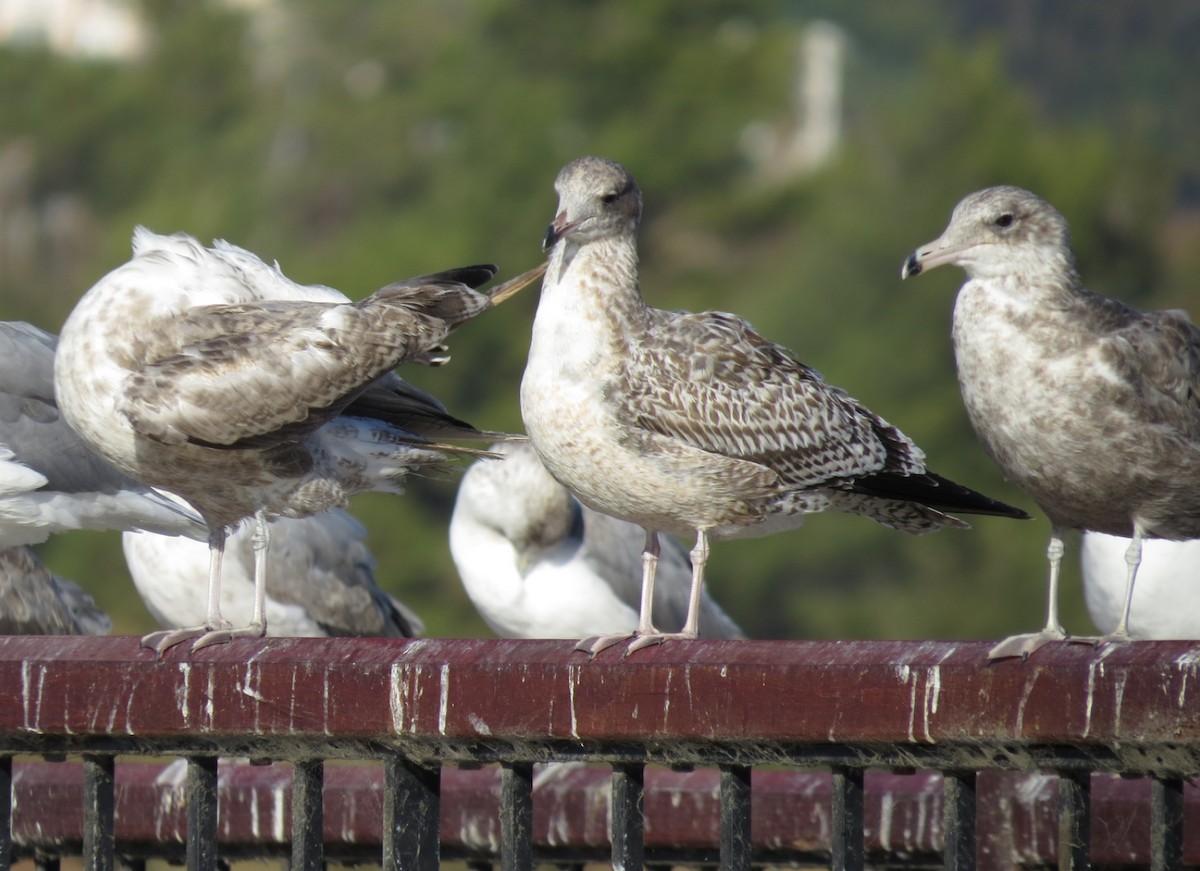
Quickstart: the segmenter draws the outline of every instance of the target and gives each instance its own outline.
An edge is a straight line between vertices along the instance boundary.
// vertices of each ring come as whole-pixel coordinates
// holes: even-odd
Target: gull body
[[[659,532],[696,536],[689,618],[678,635],[695,638],[709,539],[760,536],[801,525],[804,514],[831,509],[861,514],[914,535],[965,523],[947,512],[991,513],[1019,517],[1025,514],[926,471],[922,452],[905,435],[755,331],[735,314],[663,311],[645,304],[638,285],[636,232],[641,213],[641,193],[631,175],[618,164],[598,158],[582,158],[567,165],[558,175],[559,210],[545,240],[550,254],[521,389],[522,416],[531,441],[549,471],[588,507],[639,525],[645,533],[642,605],[633,649],[670,637],[654,628],[650,617]],[[585,646],[594,651],[614,642],[603,637]]]
[[[54,390],[54,367],[57,336],[23,322],[0,322],[0,548],[43,542],[52,534],[77,529],[149,528],[166,534],[206,537],[206,529],[199,515],[187,506],[176,503],[118,470],[86,445],[62,417]]]
[[[438,443],[439,438],[492,438],[448,414],[440,403],[400,379],[392,370],[402,362],[435,362],[449,331],[490,307],[497,298],[472,289],[494,277],[494,266],[469,267],[397,282],[356,303],[328,287],[298,285],[250,253],[221,241],[208,249],[186,234],[160,236],[138,227],[133,238],[133,258],[104,277],[79,301],[63,328],[56,367],[56,385],[64,415],[88,445],[131,476],[183,496],[207,521],[211,548],[208,618],[203,626],[149,636],[143,641],[159,650],[199,634],[194,648],[240,636],[260,637],[265,631],[265,560],[271,516],[302,517],[345,504],[351,494],[368,490],[400,492],[407,473],[439,464],[451,453],[470,453]],[[256,518],[256,616],[247,628],[230,629],[220,614],[220,562],[227,533],[248,516]],[[504,286],[504,295],[521,286],[519,278]]]
[[[268,635],[300,637],[355,636],[417,637],[423,626],[414,613],[381,590],[374,575],[375,561],[366,544],[366,529],[347,511],[332,509],[304,518],[277,518],[271,522],[271,558],[267,564],[265,612]],[[209,550],[203,543],[142,532],[127,532],[121,537],[125,556],[133,582],[152,616],[165,629],[178,629],[199,624],[206,618],[206,582],[209,564]],[[222,567],[221,614],[236,626],[251,623],[255,603],[253,529],[242,525],[228,537]]]
[[[1200,639],[1200,539],[1177,541],[1150,538],[1142,543],[1142,560],[1139,566],[1130,612],[1128,630],[1131,637],[1145,639]],[[1129,538],[1085,531],[1081,541],[1081,564],[1085,602],[1093,623],[1104,633],[1113,633],[1119,625],[1125,608],[1127,591],[1127,568],[1123,558],[1131,543]]]
[[[92,597],[72,582],[53,575],[28,547],[19,546],[0,549],[0,635],[103,635],[112,630],[111,620],[96,604]],[[169,540],[188,540],[165,537]]]
[[[1127,639],[1131,602],[1144,538],[1186,539],[1200,536],[1200,384],[1200,333],[1182,311],[1144,312],[1083,288],[1070,247],[1067,221],[1048,203],[1026,190],[1003,185],[971,194],[958,204],[942,237],[910,254],[901,273],[906,277],[943,264],[959,265],[968,274],[954,305],[953,337],[958,375],[965,407],[984,448],[1008,478],[1026,490],[1051,520],[1047,621],[1042,631],[1008,638],[992,649],[991,656],[1028,655],[1047,641],[1068,638],[1057,617],[1057,588],[1066,532],[1074,528],[1130,538],[1124,560],[1127,580],[1124,613],[1109,638]]]
[[[484,620],[499,636],[519,638],[576,638],[634,632],[637,627],[644,533],[638,526],[586,508],[546,471],[531,444],[498,443],[490,449],[504,459],[479,459],[466,472],[460,484],[450,526],[451,553],[467,593]],[[663,543],[655,584],[654,614],[667,631],[679,631],[686,621],[692,568],[684,550],[671,538]],[[698,630],[703,638],[744,638],[740,629],[705,592],[702,599]]]

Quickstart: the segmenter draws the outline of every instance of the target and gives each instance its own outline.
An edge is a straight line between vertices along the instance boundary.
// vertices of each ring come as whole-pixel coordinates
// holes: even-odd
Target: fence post
[[[611,861],[615,871],[641,871],[644,861],[644,767],[640,764],[614,765],[612,775]]]
[[[1151,777],[1151,871],[1179,871],[1183,864],[1183,779],[1178,777]]]
[[[1081,771],[1059,771],[1059,830],[1058,855],[1059,871],[1087,871],[1090,867],[1090,786],[1091,772],[1087,770]]]
[[[863,769],[838,767],[832,771],[832,812],[833,820],[832,843],[832,871],[862,871],[864,864],[864,818]]]
[[[533,865],[532,856],[532,822],[533,816],[532,793],[532,764],[523,762],[502,763],[501,770],[501,871],[530,871]]]
[[[12,756],[6,755],[0,755],[0,871],[9,871],[12,861],[12,806],[13,802],[12,787]]]
[[[323,871],[324,865],[323,821],[323,761],[319,759],[294,761],[291,797],[292,805],[292,842],[290,871]]]
[[[386,759],[383,834],[383,871],[437,871],[440,865],[440,769],[426,767],[397,754]]]
[[[976,773],[972,772],[944,772],[943,796],[945,825],[944,864],[945,871],[974,871],[976,864]]]
[[[115,861],[114,816],[114,758],[110,755],[99,755],[85,754],[83,758],[84,779],[83,783],[84,813],[83,848],[83,862],[88,871],[113,871]]]
[[[187,757],[186,799],[187,834],[186,839],[186,863],[188,871],[217,871],[218,797],[218,758],[210,756]]]

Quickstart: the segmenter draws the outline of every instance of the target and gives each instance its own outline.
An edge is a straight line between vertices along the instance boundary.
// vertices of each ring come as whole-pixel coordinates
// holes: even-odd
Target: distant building
[[[742,148],[754,162],[765,180],[782,181],[820,169],[835,156],[841,141],[842,127],[842,87],[846,37],[841,27],[826,21],[817,21],[807,26],[799,37],[794,100],[789,119],[782,125],[765,121],[753,122],[743,133]]]
[[[136,6],[127,0],[0,0],[0,43],[11,46],[18,45],[44,46],[57,53],[76,57],[120,61],[135,59],[144,52],[147,40],[147,29]]]

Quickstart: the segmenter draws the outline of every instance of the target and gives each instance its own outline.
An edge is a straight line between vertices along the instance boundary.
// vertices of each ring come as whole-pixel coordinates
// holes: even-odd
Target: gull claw
[[[999,642],[989,650],[988,655],[989,660],[996,660],[1005,658],[1020,657],[1023,661],[1047,643],[1058,641],[1083,641],[1087,639],[1076,639],[1069,636],[1064,630],[1047,627],[1038,632],[1011,636]]]

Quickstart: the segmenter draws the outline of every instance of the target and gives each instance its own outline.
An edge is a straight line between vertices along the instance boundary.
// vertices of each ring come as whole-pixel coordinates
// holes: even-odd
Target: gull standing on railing
[[[946,512],[980,513],[1023,518],[1027,514],[925,470],[923,453],[905,435],[731,314],[664,311],[645,304],[638,286],[636,233],[641,214],[641,193],[631,174],[612,161],[587,156],[564,166],[555,183],[561,203],[544,241],[551,250],[521,390],[522,416],[534,447],[550,472],[591,508],[636,523],[646,532],[640,622],[627,652],[672,637],[697,637],[701,593],[710,540],[764,535],[799,526],[805,514],[829,509],[859,514],[913,535],[968,524]],[[650,620],[659,532],[696,535],[688,619],[680,633],[661,633]],[[597,638],[587,646],[596,652],[621,636]]]
[[[63,328],[55,373],[64,415],[92,448],[140,480],[180,494],[202,514],[210,530],[211,560],[207,617],[202,626],[151,634],[143,642],[159,651],[198,635],[193,649],[239,637],[261,637],[265,632],[265,578],[270,516],[300,517],[345,504],[350,495],[369,490],[398,493],[408,472],[441,464],[448,456],[474,452],[440,443],[440,438],[496,438],[450,416],[436,400],[404,383],[392,370],[403,361],[435,362],[449,332],[539,276],[536,269],[486,294],[473,289],[494,277],[494,266],[475,266],[399,281],[356,303],[328,287],[298,285],[250,253],[221,241],[208,249],[186,234],[159,236],[139,227],[134,234],[132,259],[100,280],[78,303]],[[256,519],[255,609],[251,625],[232,629],[220,615],[221,556],[229,529],[251,515]]]
[[[1030,494],[1051,520],[1047,620],[1042,631],[1009,637],[992,648],[991,657],[1027,656],[1048,641],[1068,638],[1058,619],[1057,596],[1065,533],[1072,528],[1130,537],[1125,553],[1126,579],[1122,615],[1107,640],[1126,640],[1143,538],[1187,539],[1200,537],[1200,332],[1181,311],[1144,312],[1083,288],[1069,244],[1068,223],[1055,208],[1029,191],[1004,185],[972,193],[957,205],[942,236],[910,254],[901,270],[904,278],[947,263],[959,266],[968,274],[954,305],[953,338],[958,376],[967,413],[985,449],[1006,475]]]

